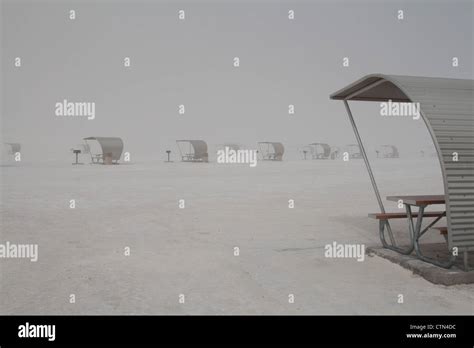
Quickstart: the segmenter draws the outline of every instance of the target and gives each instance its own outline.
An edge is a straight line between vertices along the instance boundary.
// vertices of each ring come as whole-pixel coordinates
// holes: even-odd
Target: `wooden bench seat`
[[[399,219],[408,217],[407,213],[399,212],[397,213],[372,213],[368,214],[368,217],[373,219],[382,220]],[[444,214],[446,212],[442,211],[431,211],[429,212],[424,212],[423,217],[437,217]],[[417,217],[418,213],[413,211],[412,216],[413,217]]]
[[[443,226],[441,227],[431,227],[436,230],[438,230],[442,235],[446,235],[448,234],[448,230],[447,226]]]

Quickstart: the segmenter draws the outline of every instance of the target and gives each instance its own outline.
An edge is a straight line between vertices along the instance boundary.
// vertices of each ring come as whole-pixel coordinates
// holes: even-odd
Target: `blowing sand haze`
[[[0,345],[47,343],[155,343],[159,336],[166,342],[224,342],[229,337],[257,343],[287,342],[364,344],[369,340],[379,343],[472,343],[468,329],[474,310],[474,152],[473,1],[248,1],[62,1],[2,0],[2,87],[0,182]],[[254,341],[246,338],[256,334],[264,338]],[[83,331],[86,338],[70,338]],[[341,331],[329,337],[335,326]]]

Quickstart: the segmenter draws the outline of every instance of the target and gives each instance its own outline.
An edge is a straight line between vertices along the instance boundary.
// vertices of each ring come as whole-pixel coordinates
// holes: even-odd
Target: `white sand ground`
[[[378,245],[377,223],[366,217],[368,212],[378,211],[363,161],[290,161],[278,163],[259,163],[257,167],[210,164],[171,163],[138,163],[114,166],[55,164],[26,164],[2,167],[0,243],[39,243],[39,260],[35,263],[28,260],[0,259],[0,314],[474,314],[474,285],[442,286],[432,284],[395,264],[377,257],[367,257],[363,263],[352,259],[329,259],[324,257],[324,245],[334,242]],[[375,160],[374,167],[382,194],[428,194],[443,193],[436,159],[418,160]],[[395,225],[400,234],[406,233],[405,221]],[[186,209],[178,209],[178,199],[186,199]],[[77,209],[69,209],[69,199],[76,199]],[[295,199],[295,209],[288,209],[288,199]],[[131,246],[131,256],[124,256],[124,246]],[[295,294],[295,304],[288,304],[289,293]],[[185,293],[185,304],[178,304],[178,296]],[[240,247],[240,256],[233,256],[234,245]],[[68,296],[76,294],[76,304],[70,304]],[[397,303],[398,294],[404,294],[404,304]],[[388,203],[389,209],[397,209],[394,203]]]

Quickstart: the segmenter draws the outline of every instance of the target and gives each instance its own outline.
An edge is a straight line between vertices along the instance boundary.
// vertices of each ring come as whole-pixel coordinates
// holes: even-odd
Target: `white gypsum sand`
[[[380,257],[365,257],[364,261],[324,257],[324,246],[333,242],[372,245],[379,245],[377,221],[367,219],[367,213],[378,210],[363,160],[309,161],[259,162],[255,169],[245,165],[220,165],[216,163],[138,163],[114,166],[55,164],[25,164],[1,167],[1,239],[17,243],[39,244],[38,261],[6,259],[1,261],[0,314],[342,314],[472,314],[474,285],[445,286],[435,285]],[[374,172],[383,197],[395,194],[431,194],[443,192],[438,159],[427,158],[414,160],[390,159],[372,160]],[[406,222],[402,220],[393,224],[398,236],[406,235]],[[396,203],[387,202],[387,210],[397,210]],[[69,199],[76,199],[76,209],[69,209]],[[185,199],[185,209],[178,209],[178,199]],[[404,304],[397,304],[397,294],[404,294]],[[288,199],[295,200],[295,209],[288,209]],[[288,294],[295,294],[295,304],[288,303]],[[75,294],[76,304],[69,304],[69,294]],[[179,294],[185,294],[185,305],[178,302]],[[433,234],[429,239],[442,241],[441,235]],[[130,256],[124,256],[124,247],[131,247]],[[236,245],[240,250],[240,256],[233,256]]]

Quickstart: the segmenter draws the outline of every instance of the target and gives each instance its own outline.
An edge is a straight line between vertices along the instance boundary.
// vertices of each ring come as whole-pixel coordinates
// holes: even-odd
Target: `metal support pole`
[[[363,158],[374,190],[381,212],[385,214],[385,210],[377,185],[369,162],[356,125],[351,111],[346,99],[343,101],[350,121],[355,135],[360,148],[361,152]],[[396,247],[396,243],[388,220],[387,220],[385,225],[391,241],[393,247]],[[399,247],[393,250],[399,251]]]
[[[468,250],[465,250],[463,254],[464,268],[465,271],[469,271],[472,270],[469,265],[468,254]]]
[[[355,135],[361,151],[367,170],[369,174],[372,185],[378,202],[381,212],[385,213],[384,205],[383,205],[377,185],[375,181],[373,173],[369,162],[363,145],[356,125],[347,101],[348,100],[343,100],[345,107],[353,129]]]

